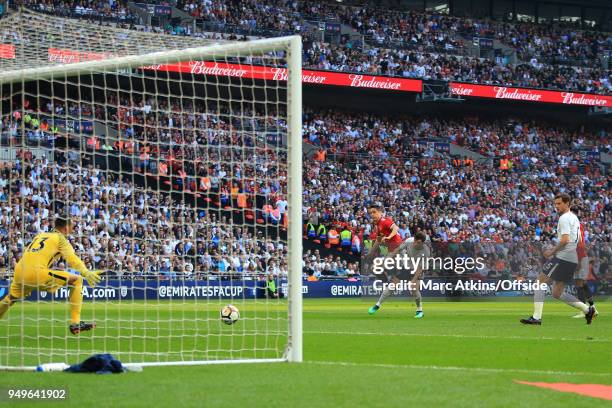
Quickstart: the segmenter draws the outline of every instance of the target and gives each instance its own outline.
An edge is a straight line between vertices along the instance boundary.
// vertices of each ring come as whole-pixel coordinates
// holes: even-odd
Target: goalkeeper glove
[[[100,275],[104,272],[99,270],[95,270],[89,271],[89,270],[82,273],[83,278],[86,279],[90,287],[94,287],[99,283],[101,279]]]

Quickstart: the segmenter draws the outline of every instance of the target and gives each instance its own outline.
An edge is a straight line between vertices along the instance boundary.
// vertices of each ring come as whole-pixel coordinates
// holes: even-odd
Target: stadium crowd
[[[305,166],[304,213],[308,239],[341,247],[339,232],[349,229],[350,248],[367,248],[372,230],[366,210],[368,205],[374,203],[383,204],[400,229],[403,239],[423,230],[435,242],[464,242],[499,245],[506,248],[521,259],[530,243],[546,243],[553,239],[556,215],[551,201],[557,191],[566,191],[576,198],[574,209],[578,211],[587,232],[586,238],[595,252],[609,254],[611,198],[607,175],[596,158],[578,153],[582,149],[609,150],[609,146],[599,145],[602,139],[609,144],[609,134],[604,131],[594,132],[567,129],[543,123],[533,123],[516,120],[459,120],[418,117],[391,118],[333,112],[310,112],[304,117],[304,140],[322,148]],[[441,141],[463,144],[474,151],[486,154],[484,159],[452,159],[434,148]],[[492,261],[491,274],[501,274],[499,265]],[[525,267],[538,264],[540,260],[534,258],[532,263],[520,263]],[[503,262],[503,268],[513,266],[508,262]]]
[[[123,0],[116,0],[94,1],[89,0],[83,1],[65,1],[43,0],[25,0],[19,3],[33,10],[58,16],[65,17],[106,20],[110,20],[127,24],[137,22],[137,16],[130,12],[128,8],[128,2]]]
[[[612,88],[611,71],[598,68],[592,68],[528,63],[502,64],[490,59],[439,53],[429,53],[411,50],[372,48],[363,51],[344,45],[334,45],[313,41],[304,47],[306,66],[318,69],[355,72],[374,75],[384,75],[414,78],[443,80],[496,85],[571,90],[596,93],[609,93]]]
[[[610,189],[595,153],[609,152],[609,132],[571,129],[542,122],[505,119],[365,115],[307,109],[304,114],[303,129],[304,141],[320,149],[304,163],[304,207],[305,237],[319,239],[355,254],[362,252],[371,231],[366,211],[368,204],[379,201],[396,220],[405,238],[423,229],[434,241],[509,242],[549,241],[552,237],[555,214],[551,204],[551,193],[566,190],[579,200],[590,242],[609,242]],[[1,140],[18,146],[22,127],[28,146],[56,146],[65,129],[58,128],[50,119],[52,114],[94,119],[116,125],[118,136],[92,135],[74,146],[87,157],[108,157],[130,162],[121,169],[156,176],[174,191],[203,196],[213,206],[243,211],[251,221],[285,228],[287,210],[284,157],[277,143],[286,126],[276,112],[233,111],[231,105],[194,105],[190,97],[157,99],[149,94],[130,95],[118,93],[103,101],[67,105],[48,99],[35,109],[26,98],[26,107],[2,118]],[[215,214],[193,211],[158,192],[141,191],[127,179],[92,166],[96,160],[83,161],[77,150],[72,150],[52,163],[18,161],[19,168],[4,168],[2,198],[17,206],[23,196],[33,200],[27,207],[29,233],[48,226],[48,213],[41,218],[41,202],[49,212],[58,200],[48,194],[58,187],[60,196],[74,182],[81,194],[69,194],[65,202],[84,203],[69,206],[70,214],[86,218],[80,229],[91,225],[99,235],[95,242],[80,241],[80,249],[95,257],[87,260],[132,273],[134,265],[147,265],[142,273],[157,271],[165,275],[174,270],[191,277],[205,270],[231,271],[286,271],[281,243],[257,240],[256,246],[235,244],[255,239],[239,227],[224,230]],[[340,276],[354,275],[356,267],[344,260],[329,259],[329,254],[314,259],[308,253],[303,264],[315,276],[333,271]],[[457,144],[483,156],[481,160],[451,158],[450,144]],[[4,215],[4,263],[7,267],[10,238],[17,225]],[[126,252],[125,258],[95,259],[96,249],[106,254],[119,250]],[[9,186],[5,180],[18,181],[22,168],[29,177],[24,185]],[[343,236],[328,237],[332,231],[339,235],[346,229],[351,234],[348,242],[341,243]],[[162,257],[172,252],[190,259]],[[267,262],[249,263],[256,254]],[[161,239],[168,234],[174,238],[170,245]],[[162,208],[179,208],[177,214]]]
[[[220,39],[218,32],[233,32],[255,36],[262,36],[298,32],[304,37],[304,65],[309,68],[429,79],[451,80],[489,84],[607,93],[612,89],[611,72],[601,66],[598,56],[605,50],[609,49],[612,39],[609,33],[579,30],[563,26],[523,23],[501,23],[414,12],[400,12],[363,7],[355,8],[323,2],[271,1],[227,1],[170,1],[164,4],[177,6],[205,23],[206,36]],[[162,28],[144,27],[135,25],[125,3],[120,1],[86,2],[67,2],[27,0],[25,4],[36,10],[63,16],[94,19],[115,17],[123,28],[158,30],[180,35],[204,35],[193,31],[191,27],[175,27],[167,25]],[[466,42],[476,35],[495,39],[517,51],[518,61],[512,62],[468,56],[463,50]],[[329,18],[348,24],[363,35],[366,41],[354,41],[344,38],[338,43],[321,42],[317,26],[308,21],[325,21]]]
[[[225,277],[270,273],[280,277],[286,276],[286,247],[278,237],[273,239],[260,230],[254,232],[239,224],[233,225],[226,216],[202,209],[198,210],[163,193],[142,188],[112,172],[102,170],[92,165],[81,167],[79,156],[76,161],[68,160],[61,165],[45,158],[4,163],[1,169],[0,194],[2,209],[0,216],[0,271],[11,272],[23,249],[36,233],[49,230],[55,213],[68,214],[76,223],[73,244],[88,268],[112,271],[123,278],[152,276],[166,278],[204,278],[210,274]],[[60,263],[59,268],[66,267]]]
[[[390,117],[332,112],[310,112],[305,115],[303,130],[305,140],[324,149],[341,163],[355,164],[354,177],[345,178],[364,185],[363,176],[372,172],[364,170],[365,162],[370,158],[369,166],[381,160],[398,161],[404,164],[405,171],[418,170],[414,178],[408,173],[398,175],[399,167],[386,164],[379,165],[380,173],[373,173],[382,184],[392,184],[409,180],[419,183],[424,172],[429,170],[439,172],[439,167],[449,171],[469,171],[497,167],[500,173],[535,174],[544,179],[553,178],[557,175],[573,177],[590,176],[593,186],[605,179],[596,159],[578,154],[579,148],[609,151],[609,146],[601,145],[602,140],[609,144],[609,134],[604,130],[593,132],[585,130],[571,130],[543,123],[532,123],[509,118],[502,120],[491,120],[472,118],[458,120],[418,116]],[[448,142],[465,146],[474,151],[486,155],[490,158],[466,166],[454,166],[448,155],[442,154],[429,145],[417,142],[424,139]],[[309,170],[320,172],[321,166],[334,165],[334,161],[323,161],[311,160]],[[493,161],[492,157],[511,160],[509,168],[502,169],[499,161]],[[419,160],[430,160],[433,164],[428,168],[417,168],[423,163]],[[336,196],[331,194],[328,199],[335,202]],[[338,167],[338,171],[348,170],[344,167]],[[316,178],[308,178],[314,183]]]
[[[595,65],[599,63],[600,53],[608,49],[612,40],[609,33],[578,29],[568,24],[539,24],[520,22],[513,23],[440,15],[430,15],[415,11],[403,12],[391,11],[369,6],[351,7],[338,5],[336,9],[342,22],[349,24],[363,34],[372,38],[373,42],[386,48],[411,47],[417,46],[424,47],[419,49],[447,51],[463,47],[463,43],[476,37],[496,40],[516,51],[519,60],[529,62],[536,58],[534,63],[541,62],[548,64],[564,64]]]
[[[438,242],[543,242],[552,239],[555,214],[551,204],[552,193],[565,190],[578,199],[590,242],[609,242],[610,189],[596,156],[579,152],[609,152],[609,134],[604,130],[570,129],[541,122],[476,118],[446,119],[422,116],[391,117],[306,109],[303,124],[304,140],[320,150],[304,163],[304,210],[305,234],[358,255],[366,245],[371,229],[365,208],[370,204],[379,201],[396,220],[405,238],[421,230]],[[37,109],[18,110],[2,118],[2,139],[15,145],[23,125],[28,146],[52,146],[64,132],[46,120],[54,112],[115,123],[120,134],[114,141],[93,135],[77,146],[87,157],[100,156],[128,160],[134,172],[157,176],[174,190],[201,195],[215,206],[241,210],[260,223],[285,228],[287,206],[282,155],[267,136],[284,132],[285,123],[274,115],[230,114],[230,106],[192,106],[190,98],[157,100],[150,95],[128,97],[120,94],[100,103],[65,106],[57,101],[44,103]],[[203,271],[253,270],[286,273],[281,242],[254,240],[250,232],[236,227],[225,230],[215,214],[196,212],[158,192],[140,190],[127,179],[84,163],[77,151],[72,150],[52,163],[25,161],[4,169],[1,200],[11,200],[16,215],[21,197],[29,197],[27,232],[47,228],[50,208],[56,208],[58,199],[48,195],[57,188],[59,197],[65,192],[71,215],[85,218],[78,231],[87,237],[92,228],[98,233],[95,242],[81,240],[79,249],[89,254],[88,262],[132,273],[178,273],[195,277]],[[358,273],[354,264],[307,253],[303,264],[314,277],[334,271],[342,277]],[[8,267],[8,247],[18,251],[20,247],[10,239],[19,224],[3,213],[4,230],[3,265]],[[460,159],[449,156],[450,144],[457,144],[482,155],[483,159]],[[125,252],[125,258],[95,259],[99,249],[102,253]],[[22,169],[28,176],[24,185],[7,185],[7,179],[18,183]],[[350,241],[341,243],[340,234],[347,229]],[[134,265],[144,265],[144,271],[134,272]],[[73,183],[81,194],[70,194]],[[166,236],[174,237],[170,244],[161,239]],[[167,258],[174,251],[179,257]]]
[[[247,230],[242,223],[245,218],[283,228],[286,224],[285,160],[276,140],[286,126],[269,108],[266,115],[243,111],[237,116],[229,105],[216,106],[210,101],[205,105],[193,106],[193,98],[155,98],[149,95],[111,94],[106,101],[65,103],[58,100],[40,100],[38,106],[26,98],[24,107],[1,117],[0,141],[4,145],[55,148],[56,153],[68,149],[51,160],[35,160],[27,149],[20,151],[20,160],[15,163],[8,162],[3,169],[0,200],[6,203],[0,224],[3,228],[2,261],[0,267],[12,267],[24,245],[36,231],[48,229],[54,212],[67,213],[78,220],[77,251],[86,253],[88,265],[138,276],[148,275],[202,277],[205,271],[227,276],[245,273],[271,273],[282,276],[286,274],[286,249],[278,237],[264,234],[265,230]],[[166,189],[201,197],[206,208],[196,212],[183,200],[176,200],[158,191],[149,191],[134,182],[133,174],[159,177],[159,183]],[[113,137],[93,134],[93,119],[111,124],[118,133]],[[66,128],[66,120],[56,121],[57,117],[80,118],[82,136]],[[22,234],[20,221],[13,214],[19,214],[21,204],[28,215]],[[210,208],[237,210],[242,216],[234,220],[231,211],[217,213],[206,210]],[[98,159],[111,166],[101,170]]]
[[[609,48],[612,39],[608,33],[577,29],[567,25],[520,23],[511,24],[488,21],[465,19],[460,29],[464,35],[496,39],[502,43],[515,49],[519,58],[524,61],[530,61],[534,58],[539,61],[549,64],[576,64],[589,66],[599,64],[599,53]]]
[[[49,228],[49,217],[59,206],[81,221],[78,232],[81,238],[77,246],[90,264],[131,275],[200,276],[211,271],[223,274],[248,272],[286,274],[284,244],[224,220],[216,212],[194,210],[185,202],[175,202],[167,194],[148,190],[95,165],[95,156],[117,158],[128,171],[156,177],[171,190],[204,198],[215,207],[238,210],[262,226],[286,227],[287,216],[285,155],[278,147],[287,126],[276,111],[252,112],[240,106],[194,103],[189,97],[156,99],[152,94],[116,94],[91,103],[44,101],[34,109],[27,105],[1,118],[2,140],[26,139],[29,146],[55,146],[65,136],[88,157],[85,162],[75,149],[51,162],[22,160],[4,167],[0,195],[3,205],[0,267],[11,268],[8,253],[18,253],[34,231]],[[552,238],[555,213],[550,201],[553,192],[566,190],[576,197],[590,242],[609,244],[610,189],[607,175],[602,169],[596,155],[610,151],[609,132],[574,129],[517,119],[390,117],[307,110],[304,116],[304,140],[320,150],[305,162],[304,210],[305,236],[359,255],[367,245],[371,231],[366,206],[379,201],[396,220],[404,238],[424,230],[434,242],[546,242]],[[548,25],[499,23],[414,12],[402,13],[365,7],[355,9],[323,2],[271,1],[227,2],[210,0],[162,3],[181,8],[220,32],[240,28],[242,34],[263,35],[261,30],[304,33],[304,64],[310,68],[409,77],[600,92],[611,91],[610,71],[597,66],[572,66],[572,60],[588,59],[591,63],[610,42],[609,34]],[[153,30],[138,25],[124,1],[72,2],[26,0],[28,7],[60,16],[117,21],[124,28]],[[521,61],[514,65],[465,55],[466,37],[489,36],[516,50]],[[304,269],[309,276],[352,276],[358,273],[358,266],[336,255],[304,254]],[[117,136],[90,134],[86,140],[76,139],[49,118],[64,115],[116,124]],[[365,35],[365,44],[345,39],[333,44],[317,40],[310,20],[324,21],[330,15]],[[450,144],[461,145],[484,158],[463,160],[449,156]],[[21,227],[14,215],[27,211],[26,237],[11,241]],[[168,33],[179,34],[172,26],[163,28]],[[19,174],[27,174],[22,185]],[[62,201],[53,194],[66,195]],[[106,256],[118,251],[119,257]]]

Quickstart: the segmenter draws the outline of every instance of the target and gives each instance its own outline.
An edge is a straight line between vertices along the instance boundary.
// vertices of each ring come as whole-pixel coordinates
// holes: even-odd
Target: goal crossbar
[[[218,44],[175,50],[155,52],[146,54],[115,57],[65,64],[13,70],[0,72],[0,84],[13,82],[19,80],[35,80],[51,78],[57,75],[67,76],[76,75],[84,72],[101,71],[106,69],[129,68],[136,68],[154,64],[162,61],[166,64],[182,62],[191,60],[230,56],[235,57],[245,56],[254,51],[261,52],[278,51],[280,46],[289,48],[298,46],[301,51],[301,36],[288,36],[275,38],[254,40],[245,42],[228,43]],[[301,70],[298,78],[301,78]]]

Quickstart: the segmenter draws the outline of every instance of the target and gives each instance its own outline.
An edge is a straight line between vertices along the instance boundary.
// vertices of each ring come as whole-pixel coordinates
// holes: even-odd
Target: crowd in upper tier
[[[76,146],[69,140],[67,153],[37,160],[21,155],[21,161],[5,163],[0,180],[1,224],[0,267],[10,267],[34,232],[48,229],[53,212],[60,210],[79,220],[76,244],[90,265],[131,275],[194,276],[251,272],[282,274],[286,272],[284,239],[280,238],[287,221],[285,149],[257,136],[264,128],[273,134],[284,131],[285,124],[273,111],[265,115],[234,111],[228,106],[190,105],[189,99],[164,99],[166,105],[152,97],[132,95],[131,99],[119,94],[103,103],[65,105],[56,101],[16,111],[2,118],[1,142],[43,148],[57,145],[67,131],[47,122],[50,112],[70,111],[76,116],[95,118],[117,126],[118,138],[89,137]],[[435,242],[549,242],[553,237],[556,217],[551,197],[561,190],[573,195],[589,241],[598,250],[609,244],[611,207],[609,181],[598,155],[610,150],[607,130],[577,128],[509,118],[500,119],[411,116],[388,117],[380,115],[336,112],[308,109],[303,116],[303,140],[314,147],[317,153],[304,157],[303,215],[306,239],[320,239],[322,226],[328,244],[331,230],[350,232],[350,245],[337,244],[344,254],[360,254],[372,228],[365,208],[378,202],[396,222],[404,239],[422,230]],[[313,253],[305,254],[304,267],[309,274],[351,276],[359,273],[357,265],[346,258]],[[135,183],[135,174],[159,178],[162,189],[181,193],[181,198]],[[450,156],[451,143],[482,155],[464,159]],[[100,168],[95,156],[121,162],[121,177],[111,169]],[[194,210],[188,197],[204,198]],[[268,235],[270,226],[278,234]],[[317,232],[311,238],[310,225]],[[250,223],[258,228],[244,228]]]
[[[24,155],[18,162],[4,163],[0,180],[0,270],[12,267],[24,245],[36,231],[48,229],[53,212],[64,210],[79,221],[75,244],[89,265],[127,275],[200,276],[207,274],[260,273],[286,274],[286,247],[278,234],[267,235],[268,227],[281,232],[287,223],[286,154],[280,142],[287,126],[280,111],[255,112],[242,106],[207,101],[194,103],[189,97],[157,97],[152,94],[116,92],[97,102],[64,102],[42,98],[1,117],[0,142],[33,147],[57,147],[60,139],[67,138],[68,151],[58,157],[34,160]],[[551,241],[556,217],[551,198],[559,191],[571,193],[594,249],[609,252],[611,209],[609,179],[599,155],[610,151],[608,130],[576,128],[515,118],[392,116],[306,110],[303,125],[304,139],[318,151],[304,158],[304,236],[330,242],[329,232],[350,231],[351,241],[341,253],[361,253],[372,229],[365,208],[379,202],[396,221],[404,238],[423,230],[433,241],[512,242]],[[206,23],[207,36],[216,31],[261,36],[276,32],[304,34],[304,65],[309,68],[376,74],[610,93],[610,72],[598,61],[602,50],[610,46],[610,34],[549,25],[502,23],[412,12],[349,8],[320,1],[226,1],[168,2]],[[110,20],[125,28],[146,30],[123,1],[36,2],[25,2],[33,9],[67,17]],[[356,263],[316,251],[304,254],[304,268],[310,276],[330,275],[351,276],[359,273]],[[517,63],[468,56],[469,43],[472,36],[485,36],[517,51]],[[81,139],[51,120],[52,116],[104,122],[116,128],[117,136],[95,134]],[[322,40],[311,22],[332,17],[362,34],[365,41],[343,38],[337,41]],[[209,204],[194,210],[189,202],[136,184],[132,175],[157,177],[163,187]],[[96,167],[95,156],[119,160],[127,179],[110,170]],[[467,160],[449,156],[451,143],[477,154]],[[186,28],[163,26],[156,31],[178,34],[197,34]],[[258,228],[243,228],[250,221]]]
[[[81,18],[113,20],[123,27],[144,30],[156,30],[174,34],[219,37],[215,32],[244,34],[252,36],[268,36],[290,33],[301,33],[304,38],[304,66],[309,68],[419,78],[464,81],[469,82],[602,93],[609,93],[612,88],[611,73],[603,64],[602,57],[612,44],[610,33],[577,29],[558,25],[525,23],[506,23],[428,14],[414,11],[403,12],[367,7],[354,8],[323,1],[307,2],[294,0],[276,1],[269,0],[225,1],[214,0],[162,2],[162,4],[178,7],[203,23],[205,34],[194,32],[191,26],[173,26],[168,24],[156,27],[139,26],[137,16],[130,11],[125,1],[53,1],[29,0],[25,2],[31,9],[59,15]],[[473,37],[485,37],[513,50],[518,58],[478,58],[467,50]],[[315,21],[329,21],[333,20],[352,28],[357,35],[353,37],[347,36],[330,42],[322,40]]]

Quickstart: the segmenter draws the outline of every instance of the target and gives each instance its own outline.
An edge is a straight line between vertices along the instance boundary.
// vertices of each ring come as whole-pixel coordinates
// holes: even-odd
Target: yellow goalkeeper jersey
[[[16,268],[26,268],[41,267],[48,268],[61,257],[65,260],[70,267],[81,273],[87,271],[86,266],[76,254],[71,244],[63,234],[54,230],[38,234],[26,248],[22,257],[18,263]]]

